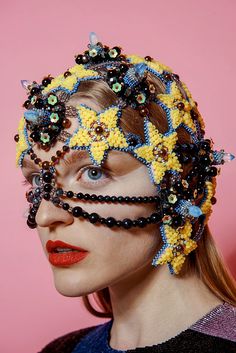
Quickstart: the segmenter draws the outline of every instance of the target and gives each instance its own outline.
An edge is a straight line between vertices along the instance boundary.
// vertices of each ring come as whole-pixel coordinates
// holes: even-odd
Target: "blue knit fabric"
[[[72,353],[96,353],[100,352],[105,353],[124,353],[127,351],[112,349],[109,345],[108,341],[110,328],[112,327],[113,319],[111,319],[111,320],[105,323],[100,325],[90,332],[83,338],[81,340],[76,346]]]

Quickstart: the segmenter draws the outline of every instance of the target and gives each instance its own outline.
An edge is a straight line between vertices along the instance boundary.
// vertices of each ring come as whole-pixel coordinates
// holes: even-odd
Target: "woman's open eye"
[[[91,185],[96,184],[100,184],[108,181],[109,177],[108,173],[103,170],[102,168],[93,166],[87,166],[82,168],[81,168],[79,172],[80,180],[83,184],[89,184]]]
[[[27,176],[23,182],[24,185],[30,185],[33,187],[31,188],[36,188],[40,186],[40,175],[38,174],[29,174],[31,175]]]

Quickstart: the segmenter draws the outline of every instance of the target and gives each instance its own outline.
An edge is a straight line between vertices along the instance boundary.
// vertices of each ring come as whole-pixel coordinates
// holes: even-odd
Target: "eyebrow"
[[[90,159],[89,155],[87,150],[75,150],[69,154],[62,159],[62,160],[67,166],[78,162],[78,160]]]
[[[24,158],[22,162],[22,169],[25,168],[30,169],[34,169],[32,170],[38,169],[37,165],[31,160],[26,159]]]

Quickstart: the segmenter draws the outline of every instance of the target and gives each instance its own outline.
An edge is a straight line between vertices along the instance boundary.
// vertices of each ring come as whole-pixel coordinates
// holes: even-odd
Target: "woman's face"
[[[72,265],[60,267],[51,265],[56,289],[65,296],[82,296],[120,283],[124,280],[131,283],[135,273],[136,282],[138,275],[154,269],[151,263],[160,242],[158,225],[151,224],[143,228],[137,228],[125,229],[116,227],[111,228],[101,225],[95,225],[81,218],[74,218],[71,213],[55,206],[52,202],[42,199],[41,203],[36,216],[37,230],[46,256],[50,255],[45,247],[48,240],[60,240],[74,246],[80,247],[88,251],[88,255],[81,261]],[[102,168],[93,166],[87,151],[81,151],[71,150],[56,166],[58,187],[76,192],[95,194],[123,196],[150,196],[158,193],[149,176],[147,167],[142,164],[128,153],[111,150]],[[112,204],[78,200],[69,200],[72,206],[80,205],[88,213],[96,212],[103,217],[113,217],[120,220],[125,218],[136,219],[140,217],[147,217],[156,210],[154,204]],[[27,154],[24,159],[22,170],[25,177],[31,180],[33,186],[37,188],[39,167],[31,161]],[[43,160],[49,160],[52,155],[62,147],[63,143],[59,141],[47,152],[34,146],[35,153]],[[94,109],[98,109],[94,103],[83,99],[80,103],[84,103]],[[73,132],[78,124],[74,118],[69,132]]]

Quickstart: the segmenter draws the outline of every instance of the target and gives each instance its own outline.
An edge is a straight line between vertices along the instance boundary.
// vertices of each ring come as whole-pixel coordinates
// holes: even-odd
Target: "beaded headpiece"
[[[40,185],[27,193],[27,199],[30,204],[27,224],[31,229],[37,226],[35,218],[42,199],[51,201],[54,205],[72,213],[74,217],[81,217],[94,224],[100,224],[112,228],[122,227],[128,229],[134,227],[144,227],[152,223],[159,224],[163,245],[151,262],[153,266],[167,264],[171,274],[178,274],[188,254],[196,248],[212,209],[215,200],[215,178],[220,171],[216,166],[232,160],[235,156],[222,150],[213,150],[213,140],[204,139],[204,123],[190,92],[187,87],[171,69],[148,55],[144,58],[134,55],[123,55],[120,47],[109,48],[98,41],[95,33],[91,33],[88,49],[75,57],[76,65],[54,78],[49,75],[43,79],[41,84],[24,80],[22,84],[29,96],[23,105],[26,110],[19,124],[18,133],[15,137],[17,143],[16,164],[22,167],[23,159],[26,154],[40,167]],[[101,166],[104,162],[110,149],[129,153],[147,166],[152,182],[156,185],[157,196],[116,196],[76,193],[59,188],[56,179],[56,165],[70,149],[87,150],[94,165]],[[118,220],[111,216],[104,218],[96,213],[85,212],[81,206],[72,207],[66,199],[80,200],[82,202],[91,201],[113,203],[153,203],[157,210],[148,217]],[[83,104],[79,104],[75,107],[69,105],[70,97],[79,90],[83,81],[104,80],[117,97],[116,103],[99,112]],[[122,113],[127,106],[133,108],[143,121],[145,141],[137,134],[124,132],[121,127]],[[168,125],[167,131],[161,133],[157,127],[158,116],[150,118],[150,104],[156,104],[165,112]],[[63,146],[50,161],[42,161],[32,148],[36,145],[48,152],[56,141],[63,141]],[[191,143],[179,143],[177,131],[181,126],[191,136]],[[150,74],[165,87],[165,93],[158,93],[155,85],[150,78]],[[78,127],[72,134],[67,131],[71,124],[71,119],[78,119]],[[183,177],[184,166],[190,163],[191,167]]]

